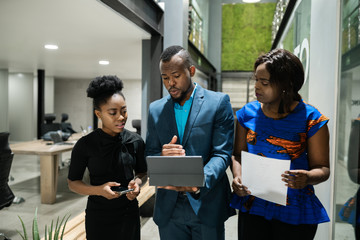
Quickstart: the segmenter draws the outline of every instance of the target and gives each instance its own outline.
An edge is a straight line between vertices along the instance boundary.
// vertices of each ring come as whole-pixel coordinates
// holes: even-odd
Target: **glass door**
[[[334,239],[360,239],[360,222],[359,213],[360,193],[359,189],[360,177],[360,164],[359,144],[360,136],[360,23],[360,0],[341,0],[342,11],[341,24],[341,34],[340,75],[338,107],[337,146],[335,177],[335,203],[336,205],[334,217]]]

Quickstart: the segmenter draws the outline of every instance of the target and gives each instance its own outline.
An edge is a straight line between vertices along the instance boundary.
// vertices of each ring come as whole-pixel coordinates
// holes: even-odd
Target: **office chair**
[[[136,134],[137,132],[140,136],[141,134],[141,120],[139,119],[136,119],[132,120],[132,127],[136,129]]]
[[[9,134],[10,136],[9,132],[1,132],[0,135],[0,210],[4,208],[4,207],[8,207],[12,204],[15,197],[8,184],[10,171],[12,163],[13,158],[13,154],[9,146],[8,140]],[[0,233],[0,236],[4,237],[4,239],[9,239],[2,233]]]
[[[45,123],[42,124],[41,129],[41,136],[44,136],[47,132],[54,131],[62,130],[61,125],[60,123],[52,122],[56,119],[56,115],[52,113],[48,113],[47,115],[46,113],[44,117]]]
[[[68,119],[68,114],[64,113],[62,113],[61,123],[61,127],[63,132],[66,132],[72,134],[77,132],[72,128],[72,127],[71,123],[65,121],[69,120]]]

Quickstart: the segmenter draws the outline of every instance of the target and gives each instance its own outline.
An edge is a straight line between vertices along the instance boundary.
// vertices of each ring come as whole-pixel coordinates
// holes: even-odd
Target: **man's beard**
[[[173,98],[175,97],[171,96],[174,102],[180,103],[181,102],[184,100],[188,91],[188,90],[184,92],[181,92],[181,95],[177,98]]]
[[[174,97],[170,95],[173,101],[179,103],[180,103],[185,99],[187,94],[192,88],[191,89],[192,83],[191,81],[190,84],[187,90],[183,92],[181,92],[181,94],[178,98],[174,98]],[[171,89],[170,87],[169,92]]]

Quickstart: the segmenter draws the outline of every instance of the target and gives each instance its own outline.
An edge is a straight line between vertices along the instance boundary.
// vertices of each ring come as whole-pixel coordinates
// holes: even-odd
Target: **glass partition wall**
[[[309,75],[310,67],[309,56],[310,52],[309,51],[310,45],[309,47],[310,37],[311,1],[299,1],[294,10],[294,12],[288,22],[287,26],[284,31],[277,47],[286,49],[290,51],[296,55],[301,61],[304,67],[305,75],[305,81],[299,93],[300,93],[304,101],[308,101]]]
[[[341,0],[341,39],[340,68],[338,109],[337,142],[336,167],[335,170],[335,196],[334,196],[336,207],[334,217],[334,239],[360,239],[359,228],[359,214],[360,206],[356,206],[360,203],[359,187],[360,179],[358,173],[360,173],[359,165],[360,161],[359,147],[360,131],[360,23],[360,0]],[[358,195],[358,201],[355,199],[347,200]],[[344,208],[344,204],[348,201],[349,206]]]

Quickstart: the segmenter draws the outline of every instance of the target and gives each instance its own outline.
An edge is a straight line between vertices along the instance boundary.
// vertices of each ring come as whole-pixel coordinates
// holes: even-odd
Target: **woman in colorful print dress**
[[[327,125],[328,118],[323,115],[314,107],[304,102],[298,92],[304,83],[304,71],[300,60],[290,52],[282,49],[275,49],[257,59],[254,66],[255,74],[255,93],[258,101],[248,103],[236,113],[237,121],[232,171],[234,177],[232,185],[234,193],[231,206],[239,210],[238,229],[238,238],[247,240],[256,239],[314,239],[318,224],[329,221],[326,211],[315,194],[313,186],[327,180],[330,174],[329,163],[329,133]],[[241,183],[241,150],[267,157],[286,160],[291,160],[290,170],[284,172],[281,176],[284,183],[288,188],[287,201],[286,206],[276,204],[251,195],[251,190]]]

